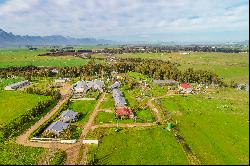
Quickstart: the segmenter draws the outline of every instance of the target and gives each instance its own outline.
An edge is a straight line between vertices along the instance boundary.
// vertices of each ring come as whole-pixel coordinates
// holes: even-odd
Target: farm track
[[[162,98],[173,95],[175,93],[173,91],[169,91],[167,94],[159,97],[154,97],[149,100],[147,104],[149,107],[150,108],[154,111],[157,118],[157,122],[160,123],[162,123],[162,120],[160,112],[154,105],[152,102],[153,100]]]
[[[81,136],[80,135],[80,140],[84,139],[91,128],[92,125],[96,116],[99,111],[100,104],[102,103],[105,97],[106,93],[104,92],[101,96],[96,105],[93,111],[89,117],[89,118],[88,122],[84,125],[82,126],[83,130]]]
[[[177,142],[181,145],[184,152],[189,162],[189,164],[194,165],[199,165],[201,164],[197,157],[195,156],[189,146],[186,142],[184,138],[179,134],[178,130],[173,129],[172,131],[175,137]],[[159,110],[156,108],[152,102],[153,100],[163,98],[165,97],[174,95],[174,91],[169,91],[166,95],[158,97],[154,97],[149,100],[148,102],[148,106],[154,111],[156,115],[158,120],[157,121],[161,123],[162,123],[161,115]]]
[[[97,103],[86,124],[82,126],[83,130],[79,140],[76,144],[64,144],[52,142],[53,143],[35,142],[31,142],[28,138],[31,134],[35,130],[41,125],[46,122],[49,118],[55,114],[62,105],[64,103],[70,98],[71,91],[69,83],[65,85],[60,91],[62,97],[54,108],[47,114],[24,133],[16,138],[16,143],[26,146],[37,147],[41,147],[51,149],[60,149],[64,150],[67,154],[67,158],[65,164],[66,165],[74,165],[78,164],[83,165],[87,165],[87,156],[89,145],[83,145],[83,152],[82,156],[79,156],[81,145],[81,140],[85,139],[85,138],[89,131],[98,128],[104,128],[117,127],[117,124],[109,124],[93,125],[94,120],[98,112],[105,111],[109,112],[111,110],[105,110],[99,109],[100,105],[104,100],[106,93],[104,92],[101,96]],[[188,159],[190,164],[200,164],[199,160],[196,157],[191,151],[191,150],[185,142],[184,139],[178,139],[180,136],[177,130],[173,130],[176,140],[181,144],[184,151]],[[151,98],[148,102],[148,106],[154,111],[157,118],[157,123],[162,123],[162,120],[160,112],[154,105],[152,102],[153,100],[162,98],[173,95],[175,92],[171,91],[163,96]],[[123,124],[119,124],[118,127],[148,127],[158,125],[155,121],[154,123],[137,123]],[[77,163],[78,157],[80,157],[79,163]]]
[[[118,124],[120,125],[114,124],[107,124],[95,125],[90,128],[93,130],[97,128],[105,128],[118,127],[116,126],[121,127],[147,127],[157,125],[156,123],[131,123],[129,124]]]

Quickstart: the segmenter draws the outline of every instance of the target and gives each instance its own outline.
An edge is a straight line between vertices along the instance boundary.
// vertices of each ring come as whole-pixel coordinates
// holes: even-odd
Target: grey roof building
[[[99,90],[101,92],[103,92],[104,82],[100,80],[85,81],[83,80],[81,81],[76,82],[78,83],[73,84],[73,87],[76,92],[82,92],[86,91],[85,92],[91,89],[91,88]]]
[[[112,89],[119,88],[121,85],[121,83],[117,81],[109,87]]]
[[[5,87],[5,90],[15,90],[19,88],[21,88],[25,86],[30,85],[30,82],[28,80],[24,80],[24,81],[19,82],[9,85]]]
[[[76,121],[77,119],[77,117],[78,113],[68,109],[68,110],[62,112],[60,116],[60,120],[63,122],[67,122]]]
[[[176,85],[180,82],[178,82],[174,80],[153,80],[153,83],[163,85]]]
[[[115,88],[112,90],[112,95],[114,99],[115,103],[115,106],[118,107],[125,107],[127,104],[125,98],[124,98],[122,93],[119,89]]]
[[[112,90],[112,95],[115,96],[123,96],[122,92],[118,89],[116,88]]]
[[[58,136],[59,136],[62,131],[68,128],[70,124],[68,123],[63,122],[59,121],[57,121],[52,123],[46,128],[45,132],[46,131],[52,133]]]

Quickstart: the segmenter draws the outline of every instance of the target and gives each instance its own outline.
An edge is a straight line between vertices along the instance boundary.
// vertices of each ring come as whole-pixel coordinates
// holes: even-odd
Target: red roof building
[[[129,108],[124,107],[120,107],[116,109],[116,114],[119,116],[129,116],[131,119],[134,115],[131,109]]]
[[[192,93],[193,90],[190,84],[186,83],[183,83],[179,85],[179,89],[181,90],[181,93]]]
[[[186,89],[191,88],[191,85],[187,83],[183,83],[179,85],[180,87],[181,88]]]

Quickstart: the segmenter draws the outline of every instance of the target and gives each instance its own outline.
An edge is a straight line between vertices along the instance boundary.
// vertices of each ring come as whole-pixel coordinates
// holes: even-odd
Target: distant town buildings
[[[181,55],[185,55],[190,54],[190,52],[180,52]]]

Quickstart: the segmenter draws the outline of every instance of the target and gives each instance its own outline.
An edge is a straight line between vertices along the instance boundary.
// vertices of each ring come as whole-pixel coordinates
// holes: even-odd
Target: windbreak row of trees
[[[129,71],[141,73],[149,76],[155,79],[173,79],[179,82],[200,83],[205,83],[210,84],[212,83],[222,85],[223,83],[221,79],[219,78],[217,74],[208,71],[202,70],[195,70],[192,68],[182,71],[178,69],[178,65],[176,63],[172,63],[168,61],[167,62],[159,60],[134,59],[133,59],[127,59],[126,61],[122,61],[114,63],[109,63],[101,64],[97,63],[93,60],[84,66],[72,67],[66,67],[58,68],[59,72],[58,74],[52,73],[46,68],[36,68],[30,67],[29,69],[27,66],[25,71],[22,67],[11,69],[0,69],[0,77],[7,77],[11,75],[18,75],[23,76],[27,78],[31,78],[33,76],[40,76],[44,77],[53,76],[69,77],[90,76],[101,76],[107,78],[111,77],[111,72],[114,71],[121,73],[129,72]]]
[[[0,142],[2,142],[10,138],[18,136],[20,134],[30,127],[33,124],[44,114],[52,108],[56,103],[56,101],[51,99],[51,100],[40,102],[35,107],[30,110],[26,110],[28,111],[18,117],[0,125]]]

